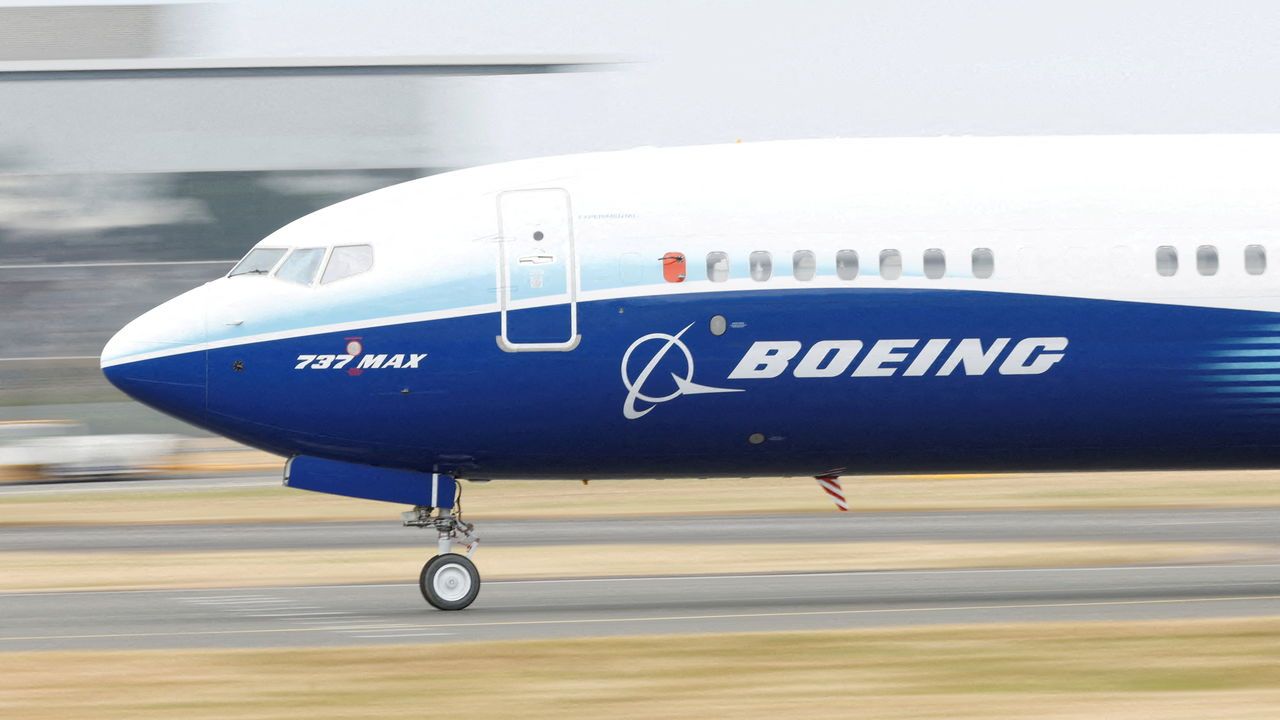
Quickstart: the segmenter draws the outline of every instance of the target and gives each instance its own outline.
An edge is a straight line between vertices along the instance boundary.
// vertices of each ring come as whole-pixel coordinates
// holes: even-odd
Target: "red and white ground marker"
[[[848,512],[848,505],[846,500],[837,474],[830,473],[821,475],[815,477],[822,490],[831,497],[839,511],[844,512]]]

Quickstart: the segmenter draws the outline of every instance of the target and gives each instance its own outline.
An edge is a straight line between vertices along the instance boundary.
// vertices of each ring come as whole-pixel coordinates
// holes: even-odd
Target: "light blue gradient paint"
[[[1220,363],[1207,363],[1199,365],[1197,369],[1208,370],[1267,370],[1280,369],[1280,362],[1224,362]]]
[[[1240,349],[1238,350],[1228,350],[1211,351],[1206,354],[1215,357],[1280,357],[1280,349]]]
[[[1251,337],[1228,338],[1216,341],[1214,343],[1229,344],[1266,345],[1280,345],[1280,336],[1264,336],[1262,337]]]

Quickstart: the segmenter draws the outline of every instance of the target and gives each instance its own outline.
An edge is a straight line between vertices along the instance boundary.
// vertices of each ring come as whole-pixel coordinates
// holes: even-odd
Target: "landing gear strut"
[[[447,492],[437,499],[438,506],[417,506],[411,511],[403,513],[404,525],[409,527],[432,528],[437,531],[437,554],[424,565],[419,578],[420,590],[429,604],[441,610],[461,610],[469,606],[479,594],[481,582],[479,573],[470,558],[478,548],[479,540],[473,533],[474,524],[463,522],[460,507],[454,506],[454,492]],[[466,556],[452,551],[455,542],[465,543],[467,547]]]

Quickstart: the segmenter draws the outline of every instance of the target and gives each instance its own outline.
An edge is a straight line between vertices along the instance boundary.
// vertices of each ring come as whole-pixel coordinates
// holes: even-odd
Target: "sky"
[[[0,115],[0,163],[8,156],[21,167],[73,171],[96,170],[459,166],[504,159],[587,150],[805,137],[1000,134],[1276,132],[1280,125],[1280,3],[1272,1],[1036,0],[794,0],[790,2],[537,0],[405,1],[277,0],[179,4],[168,17],[162,53],[180,56],[588,55],[625,61],[609,72],[475,78],[269,81],[147,81],[101,84],[0,83],[0,105],[21,110]]]

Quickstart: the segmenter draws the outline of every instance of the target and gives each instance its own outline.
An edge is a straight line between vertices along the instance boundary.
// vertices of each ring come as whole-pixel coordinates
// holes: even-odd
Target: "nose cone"
[[[204,293],[197,289],[161,305],[129,323],[110,340],[102,351],[101,366],[104,374],[113,385],[138,401],[171,415],[194,422],[203,415],[206,403],[205,314]]]

